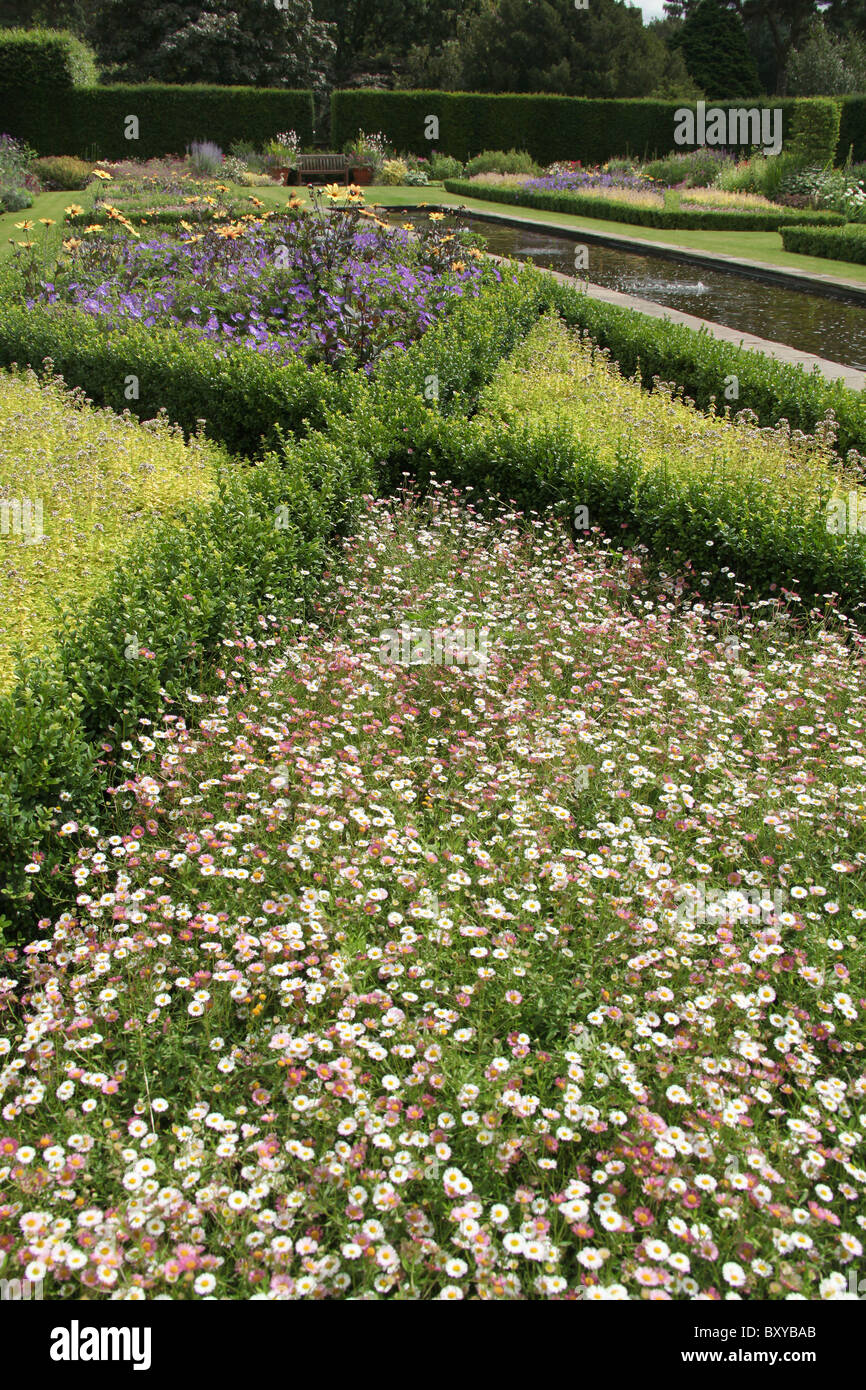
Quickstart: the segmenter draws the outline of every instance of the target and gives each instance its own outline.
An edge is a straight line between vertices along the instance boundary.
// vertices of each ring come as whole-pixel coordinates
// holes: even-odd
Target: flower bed
[[[530,186],[480,186],[468,180],[447,179],[445,183],[446,190],[461,197],[475,198],[579,216],[668,229],[688,229],[762,231],[778,230],[786,223],[799,222],[833,227],[844,222],[843,215],[826,211],[805,213],[779,208],[775,213],[760,209],[732,207],[686,207],[646,206],[616,198],[613,184],[610,197],[589,190],[585,192],[575,191],[554,179],[551,187],[533,190]]]
[[[287,215],[227,222],[216,229],[179,221],[180,241],[167,235],[131,241],[125,233],[67,241],[67,251],[50,280],[35,287],[27,306],[71,306],[114,326],[137,321],[149,327],[171,327],[207,340],[219,350],[230,344],[241,344],[284,360],[300,355],[306,362],[350,363],[369,367],[382,353],[400,348],[421,334],[454,300],[477,292],[483,276],[479,251],[453,234],[438,234],[435,229],[416,240],[352,205],[297,218]]]

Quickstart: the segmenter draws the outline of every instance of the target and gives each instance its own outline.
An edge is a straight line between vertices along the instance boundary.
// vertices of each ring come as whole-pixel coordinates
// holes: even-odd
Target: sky
[[[663,0],[629,0],[642,10],[643,16],[645,22],[664,17]]]

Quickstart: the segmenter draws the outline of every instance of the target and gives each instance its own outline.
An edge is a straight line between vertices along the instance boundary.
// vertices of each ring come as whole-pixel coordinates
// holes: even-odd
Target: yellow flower
[[[330,198],[338,198],[346,195],[347,190],[339,185],[333,183],[324,186],[324,193]]]
[[[253,195],[249,195],[249,200],[255,207],[260,208],[264,206],[263,202]]]
[[[180,220],[179,227],[185,231],[192,232],[193,228],[188,222],[184,220]]]
[[[35,224],[32,221],[26,220],[22,222],[14,224],[15,228],[18,230],[27,231],[32,230]]]
[[[79,205],[73,203],[64,209],[64,213],[68,216],[74,216],[81,215],[85,209]]]
[[[70,238],[63,241],[63,249],[67,251],[75,251],[81,244],[80,238]]]
[[[401,229],[410,232],[414,230],[413,224],[408,222],[401,225]]]
[[[456,273],[463,272],[466,268],[466,264],[462,261],[455,261],[452,265],[452,270]]]
[[[111,181],[112,176],[108,173],[99,169],[93,169],[93,176],[105,181]]]
[[[433,221],[443,220],[445,215],[444,213],[440,212],[432,212],[428,214],[430,220]]]

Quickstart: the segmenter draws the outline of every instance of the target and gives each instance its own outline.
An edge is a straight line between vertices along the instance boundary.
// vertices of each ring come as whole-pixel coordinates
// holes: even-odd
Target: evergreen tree
[[[717,0],[701,0],[687,16],[681,29],[670,42],[682,52],[688,72],[695,82],[712,97],[729,98],[755,96],[760,90],[760,82],[756,66],[749,50],[746,33],[741,18]]]

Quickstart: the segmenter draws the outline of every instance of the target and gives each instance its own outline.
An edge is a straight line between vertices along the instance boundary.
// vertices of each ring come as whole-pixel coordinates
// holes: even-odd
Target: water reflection
[[[469,216],[464,223],[484,237],[491,252],[570,274],[591,282],[679,310],[860,369],[866,369],[866,306],[823,297],[709,269],[611,247],[588,243],[588,268],[575,271],[575,240],[525,229],[500,226]],[[426,213],[395,213],[395,221],[424,221]]]

